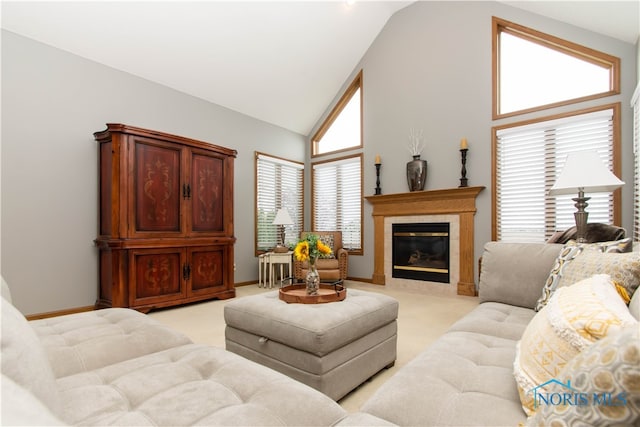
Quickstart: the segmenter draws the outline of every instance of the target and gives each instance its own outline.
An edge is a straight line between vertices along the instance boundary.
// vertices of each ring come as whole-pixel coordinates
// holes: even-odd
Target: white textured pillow
[[[46,406],[32,394],[24,388],[17,384],[9,377],[3,375],[0,381],[2,390],[2,405],[1,424],[4,426],[17,426],[21,425],[40,426],[60,426],[65,424],[54,416]]]
[[[2,297],[6,299],[9,303],[12,303],[12,298],[11,294],[10,289],[4,278],[0,276],[0,284],[1,288],[0,293]]]
[[[23,315],[12,305],[1,297],[2,303],[2,331],[1,338],[2,374],[11,378],[14,382],[28,390],[36,397],[40,399],[54,414],[60,414],[61,402],[53,371],[45,351],[37,336]]]
[[[530,322],[517,346],[516,357],[514,364],[514,373],[523,408],[528,415],[532,415],[535,410],[533,396],[534,389],[540,392],[544,390],[544,384],[557,377],[560,372],[571,359],[594,342],[627,326],[637,324],[615,288],[610,276],[602,274],[593,276],[570,286],[557,289],[547,304]]]

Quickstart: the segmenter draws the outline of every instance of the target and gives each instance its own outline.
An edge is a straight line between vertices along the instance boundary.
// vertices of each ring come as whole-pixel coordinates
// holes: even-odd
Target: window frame
[[[354,79],[346,89],[341,97],[310,140],[310,146],[311,158],[348,151],[359,149],[363,148],[363,70],[360,70]],[[322,138],[340,115],[346,106],[359,89],[360,101],[360,139],[359,144],[341,149],[320,153],[318,153],[318,149],[321,142]]]
[[[634,209],[633,216],[633,242],[640,242],[640,85],[639,83],[632,97],[631,104],[633,111],[633,131],[634,177],[633,200],[633,205]]]
[[[254,247],[255,257],[267,252],[272,248],[266,249],[259,248],[259,208],[258,204],[259,192],[259,165],[260,157],[266,158],[263,160],[282,165],[291,164],[296,165],[295,167],[300,170],[300,182],[296,184],[300,190],[300,194],[298,194],[299,208],[299,212],[296,212],[299,217],[299,224],[296,224],[300,232],[304,227],[304,217],[305,205],[304,207],[305,163],[261,152],[255,151],[254,160],[255,181],[254,186],[255,201],[254,206]],[[276,213],[282,206],[282,200],[276,208]],[[277,205],[278,198],[277,195],[273,195]],[[280,192],[282,185],[282,181],[278,185]],[[290,213],[293,218],[295,216]]]
[[[350,255],[363,255],[364,251],[363,244],[364,225],[363,218],[363,190],[364,186],[363,179],[363,155],[361,152],[341,157],[318,161],[311,163],[311,222],[312,230],[317,231],[344,231],[342,230],[317,230],[316,211],[316,204],[315,195],[316,191],[315,166],[324,164],[341,162],[348,159],[355,158],[359,158],[360,166],[360,179],[359,183],[360,193],[359,201],[360,219],[360,237],[359,248],[345,248]],[[343,245],[345,244],[344,233],[343,234]]]
[[[563,113],[501,125],[492,126],[492,215],[491,238],[493,241],[497,241],[498,229],[498,197],[497,188],[498,184],[497,163],[497,135],[498,131],[503,129],[534,124],[575,116],[611,109],[613,111],[612,116],[612,171],[616,176],[621,177],[621,144],[620,111],[621,107],[620,103],[615,103]],[[621,226],[621,189],[619,188],[613,192],[612,212],[613,218],[613,225]]]
[[[620,59],[614,56],[526,27],[494,16],[492,20],[492,105],[492,116],[493,120],[539,111],[619,94],[620,90]],[[503,31],[509,34],[574,57],[609,69],[610,73],[610,87],[609,91],[542,105],[506,113],[500,113],[500,80],[499,76],[500,46],[500,35]]]

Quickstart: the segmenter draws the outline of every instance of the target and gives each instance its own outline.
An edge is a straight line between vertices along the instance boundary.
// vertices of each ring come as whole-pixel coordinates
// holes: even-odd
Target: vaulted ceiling
[[[169,87],[304,135],[308,134],[391,16],[413,1],[292,1],[276,2],[272,1],[118,2],[73,1],[68,2],[2,1],[2,28]],[[575,1],[519,1],[506,3],[633,43],[637,40],[640,24],[638,0],[617,2],[611,1],[579,2],[578,8]]]

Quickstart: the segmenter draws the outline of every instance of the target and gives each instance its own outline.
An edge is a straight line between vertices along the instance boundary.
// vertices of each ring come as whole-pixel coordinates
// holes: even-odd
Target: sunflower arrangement
[[[321,241],[318,235],[312,234],[307,234],[306,237],[298,242],[294,250],[295,259],[299,261],[309,261],[313,266],[320,255],[330,255],[332,252],[331,248]]]

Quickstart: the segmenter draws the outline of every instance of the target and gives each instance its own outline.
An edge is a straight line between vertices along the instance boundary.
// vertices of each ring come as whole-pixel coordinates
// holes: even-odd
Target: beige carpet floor
[[[451,297],[437,296],[405,290],[391,290],[381,286],[360,282],[346,281],[347,289],[351,288],[383,293],[396,298],[399,302],[397,359],[394,367],[382,371],[340,400],[340,404],[348,411],[353,412],[358,411],[360,407],[377,388],[439,336],[452,324],[478,305],[478,298],[458,296]],[[213,300],[208,302],[150,312],[150,316],[189,336],[196,343],[207,344],[225,348],[224,332],[225,326],[223,315],[223,307],[229,300]],[[264,292],[274,292],[274,289],[265,289],[253,285],[237,287],[236,299]]]

